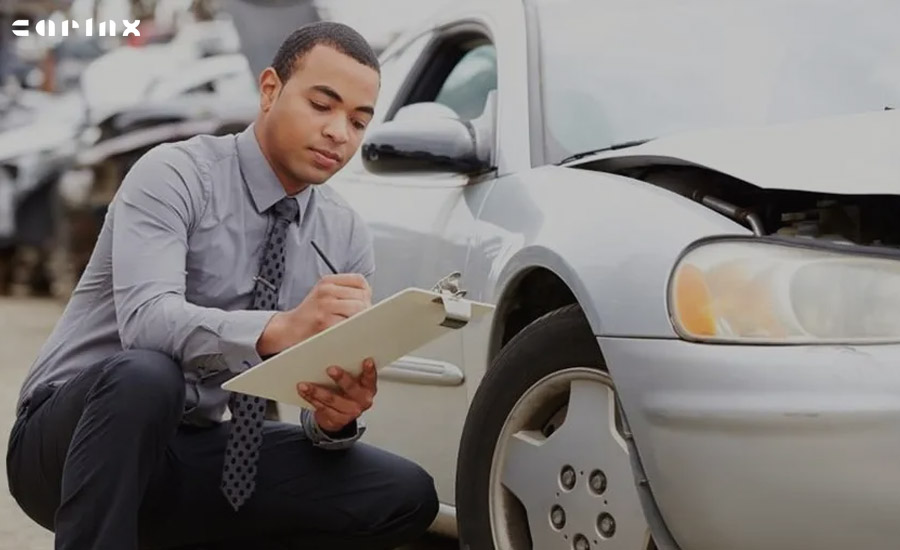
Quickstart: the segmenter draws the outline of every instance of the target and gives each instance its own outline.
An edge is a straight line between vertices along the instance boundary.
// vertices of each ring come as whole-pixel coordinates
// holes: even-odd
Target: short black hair
[[[286,82],[293,73],[299,61],[316,45],[324,45],[332,48],[375,70],[380,74],[380,65],[377,55],[365,38],[352,28],[344,24],[330,21],[321,21],[302,26],[296,30],[283,42],[275,56],[272,65],[282,82]]]

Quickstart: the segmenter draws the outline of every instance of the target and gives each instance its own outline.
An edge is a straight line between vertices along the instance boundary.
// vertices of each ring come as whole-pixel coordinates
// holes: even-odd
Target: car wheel
[[[462,550],[598,550],[644,550],[653,546],[640,503],[611,378],[606,374],[603,359],[587,320],[579,306],[567,306],[539,318],[514,337],[495,359],[476,392],[461,439],[456,484],[457,515]]]

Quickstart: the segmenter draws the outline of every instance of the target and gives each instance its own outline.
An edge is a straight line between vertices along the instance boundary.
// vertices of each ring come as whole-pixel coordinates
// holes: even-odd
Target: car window
[[[380,59],[381,77],[381,86],[372,123],[369,127],[371,128],[383,121],[391,105],[395,100],[409,72],[420,57],[423,51],[432,38],[431,33],[424,33],[393,53],[388,57]],[[353,172],[364,172],[365,170],[361,162],[361,147],[348,163],[347,170]]]
[[[466,53],[453,68],[442,85],[434,101],[452,108],[463,120],[470,120],[478,117],[483,113],[489,93],[497,88],[497,73],[496,50],[494,45],[486,44],[475,48]]]
[[[900,34],[896,29],[900,14],[898,0],[870,0],[862,10],[857,3],[840,0],[815,1],[815,8],[806,0],[756,0],[748,2],[641,0],[579,0],[569,9],[560,9],[557,1],[539,1],[535,16],[540,22],[540,71],[547,160],[554,163],[572,154],[624,142],[721,127],[753,127],[883,110],[886,106],[900,106]]]
[[[381,76],[382,84],[376,109],[375,120],[380,120],[386,115],[389,108],[394,102],[409,73],[432,38],[432,33],[424,33],[394,53],[386,59],[381,60]]]

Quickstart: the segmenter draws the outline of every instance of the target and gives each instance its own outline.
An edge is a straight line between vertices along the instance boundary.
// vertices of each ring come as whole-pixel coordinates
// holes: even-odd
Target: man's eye
[[[329,106],[312,101],[310,102],[314,109],[318,111],[327,111]]]
[[[365,130],[366,128],[366,124],[359,121],[354,121],[353,124],[358,130]]]

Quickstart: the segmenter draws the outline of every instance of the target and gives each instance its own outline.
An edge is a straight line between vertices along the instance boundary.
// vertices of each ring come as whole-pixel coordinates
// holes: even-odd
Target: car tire
[[[514,410],[535,387],[557,374],[573,371],[576,366],[589,378],[593,373],[608,380],[602,355],[585,315],[577,304],[555,310],[534,321],[519,333],[502,349],[486,373],[473,399],[462,435],[459,449],[456,485],[456,502],[460,549],[465,550],[496,550],[491,498],[495,455],[501,448],[501,437]],[[527,541],[505,538],[501,548],[508,545],[516,550],[531,547],[535,550],[543,550],[529,532]],[[564,533],[564,529],[552,534],[559,535],[554,547],[574,547],[573,537],[581,533]],[[646,531],[646,526],[635,489],[630,511],[633,519],[638,513]],[[635,545],[628,550],[644,550],[649,542],[649,530],[642,545]],[[633,477],[618,482],[634,485]],[[589,539],[598,539],[597,533],[587,533]],[[619,470],[624,478],[631,474],[629,465],[627,474]],[[528,514],[523,504],[520,513]],[[596,543],[589,548],[598,548]]]

